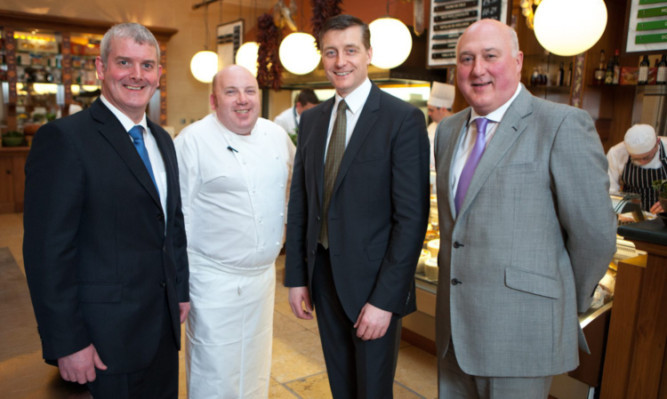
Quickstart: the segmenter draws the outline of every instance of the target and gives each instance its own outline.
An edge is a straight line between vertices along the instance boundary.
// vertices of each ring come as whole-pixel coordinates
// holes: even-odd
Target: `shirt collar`
[[[372,87],[370,80],[367,77],[364,82],[355,89],[344,98],[348,107],[348,109],[352,114],[356,114],[361,111],[364,105]],[[336,93],[335,100],[334,109],[337,109],[339,103],[343,98]]]
[[[138,125],[142,126],[145,132],[148,132],[147,125],[147,120],[145,112],[142,117],[142,120],[138,123],[133,122],[130,118],[117,108],[108,101],[104,96],[105,95],[100,95],[100,99],[104,104],[116,117],[122,125],[124,129],[128,132],[133,126]]]
[[[511,98],[505,103],[495,110],[486,115],[480,115],[475,112],[474,109],[471,112],[469,123],[480,117],[483,117],[490,120],[492,122],[499,123],[502,119],[507,110],[519,94],[522,89],[522,84],[519,84],[515,92]]]

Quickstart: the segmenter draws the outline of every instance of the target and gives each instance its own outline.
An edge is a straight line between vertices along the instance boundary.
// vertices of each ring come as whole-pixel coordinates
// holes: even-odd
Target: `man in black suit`
[[[58,365],[62,379],[88,385],[95,399],[143,398],[176,398],[178,394],[178,351],[180,344],[180,326],[189,310],[186,240],[181,207],[176,156],[171,138],[162,128],[146,119],[146,106],[159,84],[161,71],[158,42],[144,26],[132,23],[113,26],[101,41],[101,55],[96,58],[97,73],[102,83],[102,95],[89,109],[45,125],[36,134],[26,165],[24,260],[27,277],[46,362]]]
[[[415,310],[414,273],[424,238],[429,205],[428,184],[429,143],[426,132],[424,115],[416,108],[383,92],[367,78],[372,53],[368,26],[354,16],[340,15],[326,21],[320,33],[322,60],[328,78],[337,91],[335,97],[302,114],[289,203],[287,233],[285,286],[290,287],[289,300],[294,315],[303,319],[312,319],[312,304],[317,308],[317,319],[333,398],[391,398],[400,334],[400,318]]]

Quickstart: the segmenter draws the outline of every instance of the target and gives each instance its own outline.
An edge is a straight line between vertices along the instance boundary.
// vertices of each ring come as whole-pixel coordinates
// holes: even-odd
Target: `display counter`
[[[646,251],[645,255],[627,259],[618,264],[618,280],[610,323],[600,398],[607,399],[643,398],[641,399],[667,398],[667,319],[664,312],[667,307],[667,229],[659,219],[619,226],[618,233],[628,240],[632,241],[638,250]]]

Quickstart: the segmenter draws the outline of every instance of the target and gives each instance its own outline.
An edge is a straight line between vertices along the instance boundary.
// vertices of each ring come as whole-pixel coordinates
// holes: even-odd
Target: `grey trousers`
[[[525,378],[515,377],[483,377],[466,374],[460,367],[456,358],[452,343],[450,342],[449,348],[445,356],[438,361],[438,399],[547,399],[553,376]]]

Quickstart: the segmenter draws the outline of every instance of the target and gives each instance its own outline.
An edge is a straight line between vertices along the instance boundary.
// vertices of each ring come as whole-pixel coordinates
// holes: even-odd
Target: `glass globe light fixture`
[[[320,53],[316,46],[315,39],[311,34],[300,32],[294,32],[285,37],[281,43],[279,49],[279,58],[284,68],[296,75],[304,75],[310,73],[316,68],[320,61]]]
[[[203,83],[210,83],[218,69],[218,56],[215,52],[204,50],[196,53],[192,58],[190,64],[190,69],[195,79]]]
[[[603,0],[543,0],[536,9],[534,17],[534,29],[537,40],[544,48],[554,54],[562,56],[571,56],[582,53],[592,47],[601,37],[605,29],[607,21],[607,10]]]
[[[257,66],[259,44],[256,42],[246,42],[238,49],[235,58],[236,64],[243,66],[247,69],[256,77],[258,65]]]
[[[373,50],[371,64],[379,68],[390,69],[400,65],[406,60],[410,53],[412,48],[412,38],[409,30],[404,23],[397,19],[389,17],[383,17],[375,20],[368,25],[371,32],[371,46]]]

